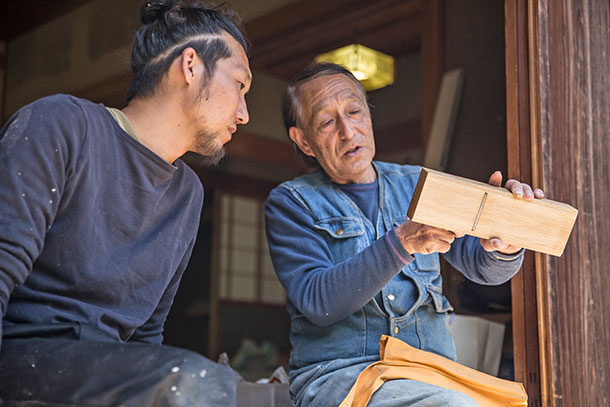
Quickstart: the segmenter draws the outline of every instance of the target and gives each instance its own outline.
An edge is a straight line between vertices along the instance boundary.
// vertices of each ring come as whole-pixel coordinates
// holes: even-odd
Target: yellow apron
[[[380,361],[370,364],[365,370],[361,372],[349,393],[339,407],[365,407],[373,394],[385,381],[399,379],[408,379],[426,383],[461,392],[476,401],[481,407],[527,406],[527,395],[522,384],[498,378],[467,367],[436,354],[417,349],[396,338],[382,335],[380,342]]]

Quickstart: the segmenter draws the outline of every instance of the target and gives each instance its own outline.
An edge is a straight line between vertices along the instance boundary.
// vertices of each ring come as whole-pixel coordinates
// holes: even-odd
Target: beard
[[[199,155],[201,165],[206,166],[217,166],[225,154],[225,150],[223,146],[218,148],[216,139],[218,138],[211,133],[201,132],[197,134],[194,146],[193,151]]]

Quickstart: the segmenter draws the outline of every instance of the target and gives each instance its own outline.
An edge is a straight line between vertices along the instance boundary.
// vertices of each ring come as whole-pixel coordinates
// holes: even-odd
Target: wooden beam
[[[422,2],[421,19],[422,30],[421,37],[421,52],[422,116],[422,145],[426,146],[432,124],[436,102],[444,69],[444,8],[445,4],[443,0],[428,0]]]
[[[505,47],[507,119],[507,143],[508,177],[517,179],[532,184],[530,129],[530,97],[528,33],[529,33],[527,0],[505,0]],[[539,352],[537,285],[535,255],[530,252],[526,252],[522,270],[511,281],[511,296],[512,300],[514,364],[515,380],[522,382],[527,390],[531,405],[541,405],[541,398]]]
[[[353,42],[359,42],[394,55],[406,54],[418,47],[420,26],[419,21],[420,2],[415,0],[382,0],[375,2],[361,0],[311,1],[307,0],[299,2],[250,22],[246,24],[246,32],[254,46],[251,64],[254,68],[264,70],[283,77],[290,77],[313,59],[319,53]]]
[[[342,8],[348,8],[356,2],[353,0],[336,0],[332,1],[318,0],[303,0],[284,7],[253,20],[246,23],[246,32],[249,40],[255,43],[264,42],[273,38],[279,33],[289,33],[300,29],[307,26],[312,20],[322,15],[326,15],[335,13]]]
[[[459,234],[466,234],[486,239],[500,238],[504,243],[556,256],[561,256],[573,227],[578,211],[570,205],[546,199],[535,199],[531,201],[515,198],[506,188],[498,187],[434,170],[424,168],[421,172],[408,212],[409,218],[416,222],[453,231]]]

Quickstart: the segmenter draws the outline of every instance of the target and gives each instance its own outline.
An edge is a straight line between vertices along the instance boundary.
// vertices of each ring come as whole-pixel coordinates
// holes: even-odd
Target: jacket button
[[[341,235],[345,232],[341,229],[338,229],[336,232],[337,235]]]
[[[392,294],[390,294],[386,297],[391,301],[395,300],[395,296]]]
[[[395,326],[394,329],[394,333],[397,334],[399,333],[399,329],[398,326]]]

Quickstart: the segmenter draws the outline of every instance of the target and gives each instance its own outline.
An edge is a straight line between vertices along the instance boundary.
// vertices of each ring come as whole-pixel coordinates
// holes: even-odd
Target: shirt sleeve
[[[71,134],[84,134],[86,130],[81,109],[69,102],[57,103],[49,98],[45,98],[26,106],[16,113],[0,131],[0,298],[1,318],[5,315],[10,295],[16,286],[22,284],[32,270],[32,266],[42,249],[46,232],[52,224],[58,209],[66,181],[69,177],[79,148]]]
[[[387,233],[363,251],[340,263],[334,264],[330,250],[324,238],[314,227],[314,221],[308,210],[284,188],[280,187],[272,191],[265,206],[265,215],[267,239],[274,267],[280,281],[286,290],[289,299],[302,314],[312,323],[322,326],[327,326],[344,318],[364,306],[407,264],[414,259],[403,248],[393,230]]]
[[[486,285],[499,285],[511,279],[519,270],[522,264],[524,249],[517,253],[510,255],[503,254],[495,251],[489,253],[483,249],[478,238],[471,236],[466,236],[454,240],[451,250],[444,255],[447,261],[467,278],[479,284]]]

